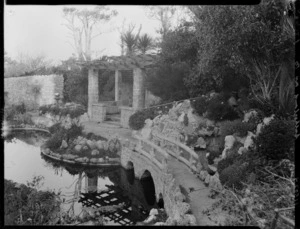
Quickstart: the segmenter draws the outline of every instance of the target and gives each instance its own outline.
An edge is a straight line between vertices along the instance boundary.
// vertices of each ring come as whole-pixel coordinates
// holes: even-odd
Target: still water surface
[[[87,167],[80,167],[54,161],[43,156],[40,152],[40,145],[48,139],[45,135],[31,131],[19,131],[14,133],[13,138],[4,144],[5,158],[5,165],[4,178],[25,184],[33,179],[34,176],[44,176],[40,190],[52,190],[56,192],[61,192],[61,199],[64,201],[61,207],[64,211],[68,211],[76,215],[82,216],[86,214],[85,207],[115,206],[119,204],[123,206],[121,209],[113,210],[108,213],[103,213],[107,225],[127,225],[134,224],[147,218],[149,211],[153,208],[157,208],[157,204],[155,200],[155,192],[152,178],[142,181],[135,179],[132,170],[127,171],[120,167],[111,168]]]

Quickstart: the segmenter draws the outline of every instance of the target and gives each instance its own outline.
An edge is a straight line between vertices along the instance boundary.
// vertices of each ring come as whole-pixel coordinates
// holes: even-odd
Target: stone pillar
[[[133,102],[132,107],[135,109],[140,109],[145,107],[145,93],[144,76],[144,72],[142,69],[138,68],[137,68],[133,70]]]
[[[118,70],[116,70],[115,73],[115,101],[119,101],[120,99],[120,95],[121,79],[121,72]]]
[[[96,69],[90,68],[88,72],[88,112],[89,118],[92,118],[92,105],[96,103],[98,103],[98,72]]]

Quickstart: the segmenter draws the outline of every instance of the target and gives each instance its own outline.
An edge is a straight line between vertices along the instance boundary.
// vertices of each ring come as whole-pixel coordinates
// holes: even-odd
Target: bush
[[[222,124],[220,128],[220,133],[225,139],[225,136],[230,135],[236,134],[241,137],[247,136],[248,131],[249,131],[253,132],[256,128],[256,124],[252,122],[243,122],[240,120],[236,120],[232,121],[226,121],[223,123]]]
[[[238,113],[230,106],[225,98],[223,98],[221,94],[210,99],[208,104],[207,111],[208,112],[207,116],[209,119],[217,121],[230,120],[238,119],[239,117]]]
[[[56,115],[63,116],[67,116],[69,113],[70,117],[71,118],[76,118],[84,114],[86,111],[85,107],[79,104],[72,104],[68,105],[64,104],[65,105],[50,104],[52,105],[44,105],[38,108],[41,114],[49,113],[54,116]]]
[[[262,128],[261,132],[258,137],[254,139],[255,146],[257,151],[259,155],[268,159],[279,161],[282,159],[289,159],[294,161],[294,154],[293,152],[295,148],[295,133],[296,135],[295,129],[296,123],[292,120],[287,120],[273,119],[270,123]]]
[[[194,108],[196,113],[201,116],[206,112],[208,105],[208,101],[207,97],[203,96],[198,98],[197,98],[191,102],[191,106]]]
[[[154,109],[145,109],[143,110],[137,111],[137,112],[130,116],[129,121],[129,125],[131,129],[135,130],[139,130],[143,128],[145,123],[145,120],[148,119],[154,119],[155,115],[156,116],[154,111],[152,110]]]
[[[83,135],[82,134],[83,127],[81,126],[77,126],[76,124],[72,124],[70,129],[66,130],[67,140],[72,140],[78,137],[79,136]]]
[[[24,103],[22,102],[21,104],[17,105],[14,106],[15,109],[17,113],[24,114],[26,112],[26,108]]]
[[[61,145],[63,138],[64,140],[64,135],[65,135],[63,130],[59,130],[61,131],[55,133],[55,134],[51,135],[53,136],[45,142],[45,147],[51,149],[49,150],[54,151],[58,149]]]
[[[232,188],[233,187],[239,189],[243,188],[242,187],[241,180],[242,182],[245,178],[245,170],[244,166],[236,164],[232,164],[225,168],[224,168],[220,174],[219,178],[222,185]]]

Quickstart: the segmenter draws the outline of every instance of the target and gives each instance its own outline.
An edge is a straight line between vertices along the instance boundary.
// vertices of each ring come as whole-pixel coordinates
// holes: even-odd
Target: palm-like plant
[[[148,51],[152,49],[154,47],[154,43],[152,38],[147,34],[144,34],[138,38],[137,45],[138,50],[143,54],[144,54]]]
[[[134,35],[133,31],[135,27],[136,26],[130,26],[127,31],[121,34],[121,44],[125,45],[126,49],[126,55],[129,55],[135,53],[137,50],[137,46],[140,32],[141,28],[141,26],[140,25],[139,31],[135,34]]]

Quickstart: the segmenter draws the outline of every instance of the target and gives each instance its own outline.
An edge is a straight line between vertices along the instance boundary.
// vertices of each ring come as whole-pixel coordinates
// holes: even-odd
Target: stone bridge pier
[[[185,197],[181,192],[179,186],[176,184],[172,174],[168,173],[167,169],[163,170],[158,167],[148,158],[141,153],[135,150],[126,147],[122,147],[121,156],[121,165],[126,169],[134,169],[135,178],[139,179],[151,175],[154,183],[156,200],[157,202],[162,196],[164,203],[164,208],[169,217],[176,219],[179,223],[182,220],[185,214],[190,214],[190,205],[185,202]]]

